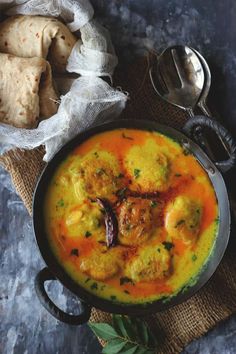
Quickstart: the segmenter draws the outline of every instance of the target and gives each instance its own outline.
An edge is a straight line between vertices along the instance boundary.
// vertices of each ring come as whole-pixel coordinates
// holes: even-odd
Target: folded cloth
[[[11,16],[0,24],[0,52],[12,54],[21,57],[40,57],[47,58],[50,62],[53,71],[61,73],[66,71],[67,61],[73,47],[77,40],[77,39],[64,24],[54,18],[48,17],[23,15]]]
[[[32,128],[38,125],[38,120],[48,118],[57,112],[57,104],[55,101],[58,97],[53,86],[50,64],[43,58],[21,58],[8,54],[0,53],[0,122],[12,125],[16,127],[25,128]]]

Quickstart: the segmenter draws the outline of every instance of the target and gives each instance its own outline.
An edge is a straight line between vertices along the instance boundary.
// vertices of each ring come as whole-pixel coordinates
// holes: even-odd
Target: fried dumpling
[[[119,261],[119,256],[117,253],[114,257],[114,254],[115,250],[112,250],[102,253],[97,250],[92,253],[89,257],[82,260],[80,267],[81,271],[89,275],[94,279],[99,280],[105,280],[111,278],[116,274],[117,274],[120,268]]]
[[[170,167],[169,160],[167,156],[161,149],[157,149],[158,147],[155,141],[150,139],[143,145],[137,145],[131,148],[128,153],[125,162],[125,166],[130,176],[132,183],[131,188],[135,190],[139,190],[143,192],[151,193],[157,191],[164,191],[168,189],[169,185],[169,181]]]
[[[170,237],[175,238],[179,238],[188,243],[194,242],[199,234],[201,222],[202,214],[202,206],[196,201],[186,196],[178,196],[172,201],[168,204],[166,210],[165,223],[165,227]]]
[[[169,275],[171,271],[171,257],[170,252],[166,250],[164,246],[161,244],[153,246],[155,245],[145,247],[141,249],[136,257],[132,259],[132,261],[127,264],[125,271],[126,275],[134,281],[137,282],[142,281],[142,282],[155,280],[159,279],[163,279]]]
[[[90,198],[103,197],[110,198],[115,195],[115,194],[121,186],[121,181],[119,177],[121,170],[120,172],[118,161],[113,154],[103,150],[99,149],[95,151],[92,151],[83,158],[78,161],[78,166],[74,167],[72,171],[71,170],[73,176],[72,179],[74,186],[75,192],[79,200],[82,200],[89,197]]]
[[[155,227],[157,226],[158,222],[158,209],[155,203],[148,199],[133,197],[129,197],[123,200],[117,209],[117,215],[119,227],[119,242],[124,245],[134,246],[135,245],[139,245],[149,240]]]

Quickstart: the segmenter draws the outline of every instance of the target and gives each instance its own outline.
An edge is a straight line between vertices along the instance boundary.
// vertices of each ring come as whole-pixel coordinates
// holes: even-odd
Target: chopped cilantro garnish
[[[71,250],[70,254],[77,257],[79,256],[79,250],[76,248],[75,248]]]
[[[140,176],[140,171],[141,173],[140,169],[134,169],[134,175],[136,179]]]
[[[151,201],[150,205],[151,205],[152,208],[154,208],[159,204],[155,201]]]
[[[57,206],[60,207],[64,207],[65,204],[63,199],[61,199],[57,202]]]
[[[176,223],[175,228],[176,228],[181,225],[185,223],[185,221],[186,220],[182,219],[180,220]]]
[[[127,277],[121,277],[120,280],[120,285],[123,285],[127,283],[130,283],[134,285],[133,281],[131,281],[133,280]]]
[[[183,153],[186,157],[187,156],[191,154],[190,150],[188,150],[185,146],[183,149]]]
[[[90,286],[91,290],[97,290],[98,288],[98,284],[95,282]]]
[[[124,198],[125,196],[125,195],[127,188],[125,187],[126,188],[119,189],[116,193],[116,195],[120,198]]]
[[[197,259],[197,256],[194,254],[193,253],[192,260],[194,263]]]
[[[163,244],[163,245],[166,250],[170,251],[174,246],[174,244],[170,242],[165,241],[161,243]]]
[[[85,232],[85,237],[88,238],[88,237],[92,236],[92,233],[88,231]]]

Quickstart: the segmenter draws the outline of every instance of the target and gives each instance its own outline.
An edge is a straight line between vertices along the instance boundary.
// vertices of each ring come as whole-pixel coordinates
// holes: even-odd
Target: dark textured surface
[[[235,103],[236,85],[236,43],[235,39],[236,29],[236,4],[234,0],[227,0],[223,2],[218,0],[176,0],[172,1],[160,0],[112,0],[108,1],[94,0],[95,13],[99,20],[110,29],[117,53],[120,59],[120,65],[124,65],[146,50],[153,48],[160,50],[171,44],[186,43],[198,49],[206,56],[213,72],[213,88],[211,92],[215,103],[215,108],[220,114],[224,122],[236,133],[236,107]],[[7,354],[56,354],[81,354],[100,353],[101,349],[96,339],[87,326],[73,327],[59,323],[55,320],[40,306],[34,292],[33,285],[36,272],[44,266],[36,246],[32,230],[31,220],[22,203],[16,195],[7,174],[0,168],[0,243],[1,247],[0,298],[0,353]],[[184,354],[234,354],[236,350],[236,318],[235,316],[220,325],[202,338],[190,344],[185,350]],[[73,309],[76,302],[73,298],[68,299],[66,291],[56,284],[50,284],[51,294],[62,308]]]

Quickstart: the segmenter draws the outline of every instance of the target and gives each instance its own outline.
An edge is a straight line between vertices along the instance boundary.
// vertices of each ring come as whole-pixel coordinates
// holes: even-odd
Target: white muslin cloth
[[[30,0],[26,1],[22,0],[0,0],[0,14],[4,12],[5,15],[9,16],[17,14],[51,16],[62,18],[72,32],[80,33],[81,38],[79,38],[72,51],[68,60],[67,71],[71,73],[75,73],[81,76],[74,80],[72,85],[67,93],[60,98],[59,107],[57,114],[41,122],[37,128],[30,130],[17,128],[4,124],[0,124],[0,142],[6,144],[7,148],[17,147],[19,148],[32,149],[41,145],[45,145],[46,153],[44,157],[44,161],[49,161],[61,146],[80,132],[93,124],[102,122],[116,118],[124,108],[127,100],[127,95],[120,90],[113,88],[100,77],[104,76],[108,76],[111,80],[114,69],[118,62],[108,31],[96,22],[93,18],[94,12],[89,0]]]

